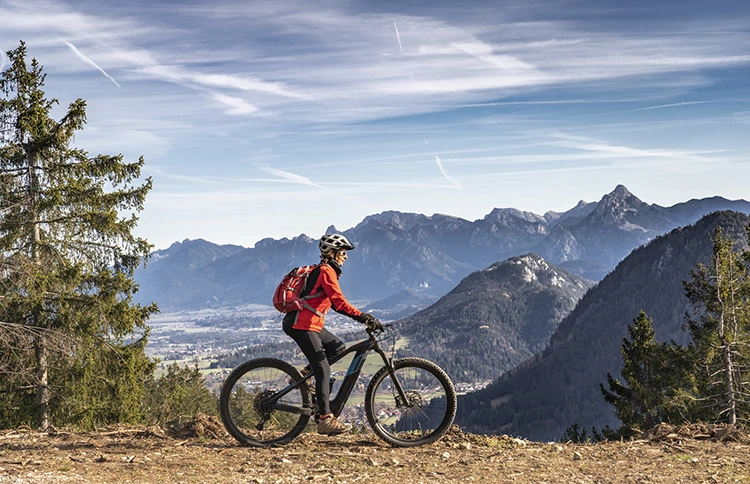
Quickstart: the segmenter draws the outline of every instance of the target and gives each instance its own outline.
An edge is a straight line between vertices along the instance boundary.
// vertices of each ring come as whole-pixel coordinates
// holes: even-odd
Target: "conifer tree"
[[[87,368],[79,377],[104,383],[101,398],[122,398],[128,395],[117,394],[129,372],[148,372],[148,365],[143,352],[143,342],[132,341],[139,333],[145,337],[146,322],[157,307],[134,304],[131,299],[137,288],[133,278],[134,270],[149,253],[150,244],[132,233],[146,196],[151,188],[151,179],[139,182],[143,159],[133,163],[124,163],[122,155],[90,155],[85,151],[73,146],[74,135],[86,124],[86,102],[81,99],[73,100],[61,120],[52,119],[52,109],[59,101],[46,97],[43,89],[46,76],[36,58],[27,66],[25,43],[6,53],[11,64],[0,75],[0,326],[5,346],[0,362],[13,370],[6,372],[2,391],[22,405],[28,404],[29,388],[33,389],[38,426],[46,429],[50,424],[50,402],[74,399],[81,395],[54,394],[54,381],[65,381],[64,376],[49,373],[78,364]],[[139,363],[122,364],[129,358],[91,358],[87,353],[93,349],[117,353],[131,349]],[[79,379],[74,386],[61,384],[60,390],[86,387],[97,388]],[[117,371],[91,369],[106,364],[123,366]],[[31,374],[23,371],[30,363],[35,370]]]
[[[198,368],[180,367],[176,362],[167,366],[167,372],[157,378],[153,378],[146,383],[146,397],[143,402],[145,417],[150,424],[164,425],[178,420],[185,417],[191,417],[201,413],[209,415],[218,416],[218,400],[216,395],[212,394],[206,385],[205,379]]]
[[[697,316],[687,318],[699,367],[699,397],[705,412],[703,419],[722,420],[730,424],[737,423],[741,413],[747,418],[747,412],[750,407],[750,330],[750,249],[738,254],[731,238],[724,238],[721,227],[717,227],[714,233],[712,262],[710,266],[699,264],[691,273],[692,280],[685,283],[686,295],[695,307]],[[750,238],[750,225],[747,229]]]
[[[625,384],[607,374],[607,389],[601,384],[600,389],[606,401],[614,406],[616,414],[626,428],[648,429],[662,422],[678,422],[691,418],[694,401],[692,397],[695,385],[689,350],[673,343],[668,344],[660,343],[656,340],[652,320],[641,310],[628,329],[630,339],[624,338],[621,350],[623,365],[621,374]]]

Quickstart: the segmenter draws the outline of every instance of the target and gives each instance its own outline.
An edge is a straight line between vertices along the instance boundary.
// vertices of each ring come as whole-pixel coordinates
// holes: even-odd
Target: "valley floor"
[[[240,447],[226,437],[217,422],[205,420],[187,427],[185,433],[168,435],[156,428],[126,428],[84,433],[59,432],[51,434],[17,430],[0,432],[0,483],[264,483],[332,482],[341,483],[431,483],[436,482],[551,483],[715,483],[750,482],[750,435],[734,432],[725,435],[699,428],[664,428],[639,440],[582,445],[531,442],[505,437],[489,437],[466,434],[454,428],[440,441],[432,445],[410,449],[393,448],[381,442],[372,434],[353,434],[329,438],[308,432],[287,446],[265,449]]]

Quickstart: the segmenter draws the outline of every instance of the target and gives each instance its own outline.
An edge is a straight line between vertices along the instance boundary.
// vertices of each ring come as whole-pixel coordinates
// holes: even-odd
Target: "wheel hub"
[[[413,415],[418,414],[424,404],[424,401],[422,396],[419,392],[412,390],[405,392],[406,400],[406,405],[404,405],[404,415]]]
[[[270,390],[264,390],[256,395],[254,402],[254,408],[256,412],[263,420],[267,420],[273,412],[273,408],[270,402],[269,397],[275,393]]]

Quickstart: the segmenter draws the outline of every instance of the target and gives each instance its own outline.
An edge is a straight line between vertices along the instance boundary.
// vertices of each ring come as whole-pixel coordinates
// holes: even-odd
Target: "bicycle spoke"
[[[394,364],[396,377],[405,397],[405,402],[401,397],[389,373],[378,373],[368,390],[368,418],[376,433],[394,445],[417,445],[438,439],[452,422],[455,412],[455,393],[448,377],[433,363],[419,359],[406,359]]]
[[[288,386],[294,381],[296,372],[291,366],[278,360],[268,359],[252,360],[239,368],[227,379],[221,395],[221,402],[222,417],[229,432],[242,443],[261,446],[285,442],[295,437],[305,426],[309,417],[288,411],[279,410],[273,404],[281,404],[296,408],[309,407],[307,391],[299,387],[295,388],[280,398],[274,398],[275,394]]]

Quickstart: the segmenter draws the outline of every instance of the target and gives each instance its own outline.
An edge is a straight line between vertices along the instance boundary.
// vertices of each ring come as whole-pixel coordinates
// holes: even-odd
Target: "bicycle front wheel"
[[[271,398],[276,392],[301,379],[299,372],[291,365],[281,360],[270,358],[261,358],[246,362],[235,369],[224,382],[220,396],[220,413],[226,430],[242,444],[259,447],[288,443],[303,431],[309,420],[310,416],[294,412],[310,408],[307,386],[303,384],[295,388],[279,399]],[[286,410],[279,410],[275,405],[284,405]]]
[[[435,441],[441,437],[453,422],[456,412],[456,393],[451,380],[441,368],[432,362],[418,358],[406,358],[393,361],[394,374],[406,397],[406,402],[400,396],[386,367],[378,371],[369,384],[365,398],[365,408],[368,422],[378,436],[392,445],[402,447],[424,445]]]

